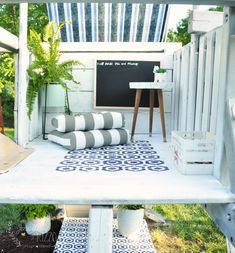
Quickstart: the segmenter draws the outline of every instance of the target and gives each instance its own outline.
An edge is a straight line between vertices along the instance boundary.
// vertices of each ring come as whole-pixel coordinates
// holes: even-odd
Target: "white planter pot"
[[[166,73],[154,73],[154,82],[165,82],[166,78]]]
[[[133,236],[137,233],[138,233],[140,229],[143,222],[144,213],[144,209],[139,209],[137,210],[118,210],[117,216],[118,222],[118,229],[121,235],[122,235],[129,238]]]
[[[61,107],[63,108],[65,104],[65,100],[66,92],[64,88],[60,85],[55,83],[50,83],[52,84],[47,85],[47,107]],[[42,96],[42,100],[41,100],[43,108],[45,105],[45,87],[43,90]]]
[[[51,227],[51,220],[50,216],[47,216],[47,217],[31,219],[32,220],[27,220],[25,225],[27,234],[32,235],[41,235],[46,233],[49,232],[49,231]]]

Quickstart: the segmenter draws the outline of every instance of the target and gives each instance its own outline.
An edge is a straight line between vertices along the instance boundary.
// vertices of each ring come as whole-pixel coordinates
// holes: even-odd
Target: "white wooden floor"
[[[129,203],[141,203],[145,204],[162,203],[226,203],[235,201],[235,196],[229,192],[212,176],[188,176],[182,175],[172,168],[172,155],[169,142],[163,144],[161,135],[156,135],[150,138],[146,136],[138,136],[137,134],[136,139],[146,139],[150,140],[152,144],[170,169],[162,172],[147,171],[135,173],[131,172],[108,173],[99,171],[90,173],[75,171],[71,173],[55,171],[59,162],[62,161],[67,152],[64,148],[52,143],[38,139],[29,144],[36,150],[28,158],[19,164],[8,173],[0,175],[0,203],[17,203],[21,202],[28,203],[89,204],[106,204]]]

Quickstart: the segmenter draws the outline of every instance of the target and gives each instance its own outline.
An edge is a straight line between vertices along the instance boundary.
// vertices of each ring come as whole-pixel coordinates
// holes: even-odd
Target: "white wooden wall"
[[[174,54],[174,84],[172,110],[172,129],[183,131],[209,131],[215,134],[216,130],[218,97],[219,95],[219,75],[221,52],[222,28],[218,28],[194,40],[194,41],[185,46]]]
[[[97,111],[105,109],[94,108],[94,87],[95,61],[96,59],[121,60],[156,61],[160,61],[162,67],[167,68],[169,73],[168,78],[172,80],[173,62],[173,53],[181,47],[181,43],[62,43],[61,47],[61,51],[63,51],[62,60],[69,59],[75,59],[80,61],[85,64],[86,68],[85,72],[82,68],[77,67],[73,69],[73,73],[76,79],[82,83],[78,89],[75,85],[68,84],[72,90],[69,93],[70,108],[73,113]],[[171,109],[172,91],[167,89],[164,93],[164,101],[166,128],[169,134],[171,130]],[[138,116],[136,129],[136,133],[148,133],[149,128],[148,123],[149,112],[148,109],[141,109]],[[37,111],[41,108],[35,105],[35,110],[32,118],[30,130],[30,140],[38,136],[38,127],[41,128],[41,114]],[[53,129],[51,125],[51,118],[61,112],[62,114],[64,107],[59,108],[48,108],[49,113],[47,115],[47,125],[46,130],[50,131]],[[107,110],[121,111],[125,114],[126,122],[126,128],[131,129],[133,109],[113,109],[111,108]],[[156,108],[154,116],[153,133],[161,133],[161,128],[159,112]],[[162,49],[165,53],[159,53]]]

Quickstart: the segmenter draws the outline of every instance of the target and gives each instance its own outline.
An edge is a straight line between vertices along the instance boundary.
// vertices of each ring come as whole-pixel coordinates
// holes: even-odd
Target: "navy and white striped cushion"
[[[98,129],[107,129],[120,128],[124,127],[125,123],[123,114],[118,112],[102,112],[100,113],[87,113],[80,115],[76,116],[66,115],[59,115],[56,117],[52,119],[52,124],[56,129],[57,131],[62,132],[82,131],[86,131]]]
[[[49,135],[48,133],[48,139],[51,141],[61,145],[70,150],[81,149],[95,147],[100,147],[110,145],[115,145],[124,144],[128,143],[129,139],[129,131],[125,129],[112,129],[108,130],[102,130],[80,131],[75,131],[67,133],[62,133],[56,130],[52,131]]]

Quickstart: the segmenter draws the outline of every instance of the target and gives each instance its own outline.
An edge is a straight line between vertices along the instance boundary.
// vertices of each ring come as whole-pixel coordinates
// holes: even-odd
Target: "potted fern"
[[[51,219],[50,215],[55,211],[55,205],[39,204],[21,204],[20,207],[22,214],[23,218],[26,222],[25,223],[25,227],[27,234],[32,235],[39,235],[47,233],[50,230],[51,226]]]
[[[144,205],[119,205],[117,206],[118,210],[117,212],[118,228],[120,234],[126,237],[130,238],[140,231],[140,229],[143,222],[144,212]]]
[[[58,25],[54,22],[49,22],[44,29],[42,34],[30,29],[29,34],[28,47],[29,51],[34,57],[32,64],[29,66],[28,70],[29,82],[27,92],[27,98],[28,115],[30,119],[33,110],[33,106],[38,93],[42,91],[46,88],[55,84],[58,84],[66,90],[68,89],[65,81],[70,81],[76,84],[80,84],[74,78],[72,72],[73,66],[78,65],[82,66],[84,69],[84,65],[80,61],[70,60],[64,61],[60,61],[61,52],[60,51],[60,32],[64,24],[62,23]]]

